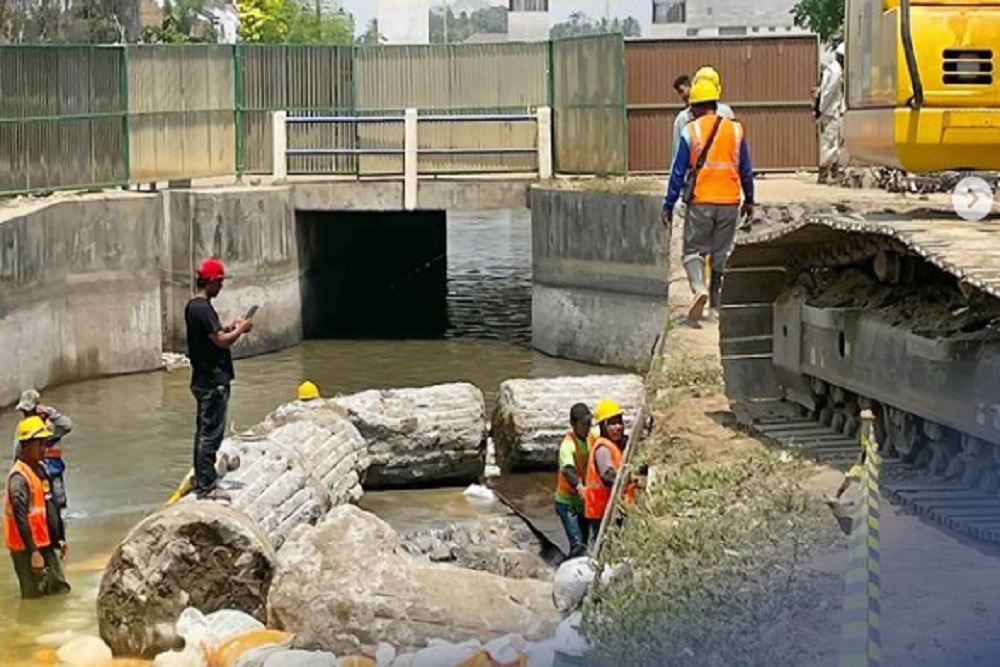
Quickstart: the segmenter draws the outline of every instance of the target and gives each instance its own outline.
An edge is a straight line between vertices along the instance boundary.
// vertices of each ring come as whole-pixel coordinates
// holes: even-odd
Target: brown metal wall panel
[[[620,35],[601,35],[557,40],[552,43],[554,164],[557,172],[571,174],[575,173],[620,174],[626,169],[626,142],[624,92],[624,43]]]
[[[797,36],[641,41],[629,41],[626,46],[626,59],[629,129],[629,170],[635,172],[663,172],[668,171],[673,120],[684,105],[672,88],[673,80],[681,73],[692,75],[700,66],[714,66],[722,79],[723,99],[746,124],[748,140],[753,151],[755,168],[774,170],[813,169],[818,161],[817,137],[813,115],[812,89],[817,85],[819,69],[818,43],[815,36]]]
[[[547,50],[545,43],[502,43],[497,44],[429,45],[367,47],[356,50],[357,110],[360,115],[401,115],[406,108],[416,108],[423,114],[504,113],[529,113],[548,102]],[[420,146],[426,148],[520,148],[534,145],[536,133],[534,126],[526,123],[433,122],[419,125]],[[537,157],[533,155],[495,155],[482,154],[455,156],[421,156],[418,169],[422,173],[443,173],[509,171],[534,171],[537,167]],[[359,144],[366,147],[401,148],[403,128],[398,124],[362,124],[359,128]],[[401,173],[403,158],[395,156],[367,156],[361,158],[361,174]]]
[[[79,46],[64,47],[5,45],[0,47],[0,153],[0,193],[119,184],[126,181],[122,88],[122,54],[119,48]]]
[[[288,46],[247,45],[239,47],[242,82],[241,122],[245,173],[273,173],[271,112],[283,110],[297,116],[322,115],[353,115],[352,49],[348,47],[326,46]],[[356,128],[349,124],[293,124],[288,127],[288,147],[293,148],[354,148]],[[288,159],[288,172],[292,174],[315,173],[355,173],[357,161],[356,156],[293,156]]]
[[[130,135],[130,181],[135,182],[151,182],[234,174],[236,166],[235,100],[233,47],[225,45],[144,45],[128,47]]]

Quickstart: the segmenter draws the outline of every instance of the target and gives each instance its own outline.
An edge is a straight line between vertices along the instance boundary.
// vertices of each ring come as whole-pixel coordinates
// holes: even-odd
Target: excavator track
[[[882,480],[885,496],[946,528],[986,542],[1000,543],[1000,224],[991,221],[965,222],[953,214],[921,213],[864,216],[806,215],[790,223],[768,225],[740,234],[727,266],[720,312],[720,349],[727,394],[739,422],[764,437],[846,470],[858,455],[859,410],[872,407],[884,462]]]

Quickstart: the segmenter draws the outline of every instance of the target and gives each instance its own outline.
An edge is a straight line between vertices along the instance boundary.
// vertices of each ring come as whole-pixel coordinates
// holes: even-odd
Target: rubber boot
[[[693,299],[688,312],[688,318],[692,321],[697,321],[701,319],[705,305],[709,298],[709,293],[705,281],[705,266],[703,257],[696,255],[684,258],[684,266],[693,295]]]
[[[714,318],[718,318],[721,301],[722,282],[723,278],[721,272],[713,271],[711,276],[710,287],[710,298],[709,303],[710,315]]]

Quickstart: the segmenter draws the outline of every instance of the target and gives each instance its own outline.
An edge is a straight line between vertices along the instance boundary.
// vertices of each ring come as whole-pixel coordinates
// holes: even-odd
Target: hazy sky
[[[603,17],[606,5],[610,5],[611,15],[624,17],[632,15],[641,23],[644,35],[649,33],[652,9],[650,0],[550,0],[550,11],[551,21],[555,23],[563,21],[574,11],[581,11],[593,18]],[[354,15],[358,33],[362,32],[369,21],[375,17],[375,0],[342,0],[343,7]],[[506,2],[494,2],[493,4],[506,5]]]

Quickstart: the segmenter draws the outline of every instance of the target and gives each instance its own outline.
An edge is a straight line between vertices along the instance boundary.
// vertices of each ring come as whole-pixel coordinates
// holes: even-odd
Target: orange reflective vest
[[[742,126],[736,121],[723,117],[704,164],[697,177],[691,203],[700,204],[739,205],[741,201],[741,186],[739,174],[739,159],[743,136]],[[688,123],[687,127],[690,138],[690,165],[693,170],[712,132],[717,116],[713,114],[706,114]]]
[[[11,477],[16,474],[22,475],[28,482],[30,496],[27,520],[32,539],[36,547],[40,549],[52,545],[48,526],[46,504],[47,482],[38,476],[34,470],[21,460],[16,460],[9,474],[5,484],[4,497],[4,522],[3,529],[6,546],[12,552],[22,552],[26,550],[26,546],[16,525],[10,495],[9,482]]]
[[[567,437],[572,440],[576,448],[575,453],[575,466],[578,476],[582,477],[585,472],[585,467],[586,462],[584,459],[583,452],[579,442],[572,430],[566,433],[563,443]],[[575,487],[571,486],[561,469],[557,473],[557,492],[571,495],[575,495],[576,491]]]
[[[597,468],[596,461],[596,452],[602,446],[606,447],[611,454],[612,460],[612,466],[616,471],[620,470],[622,452],[616,444],[606,438],[600,437],[594,443],[591,448],[587,468],[584,496],[584,514],[586,519],[599,520],[603,519],[611,495],[612,487],[606,486]],[[633,482],[629,482],[626,486],[624,492],[625,499],[630,505],[635,499],[635,486]]]

